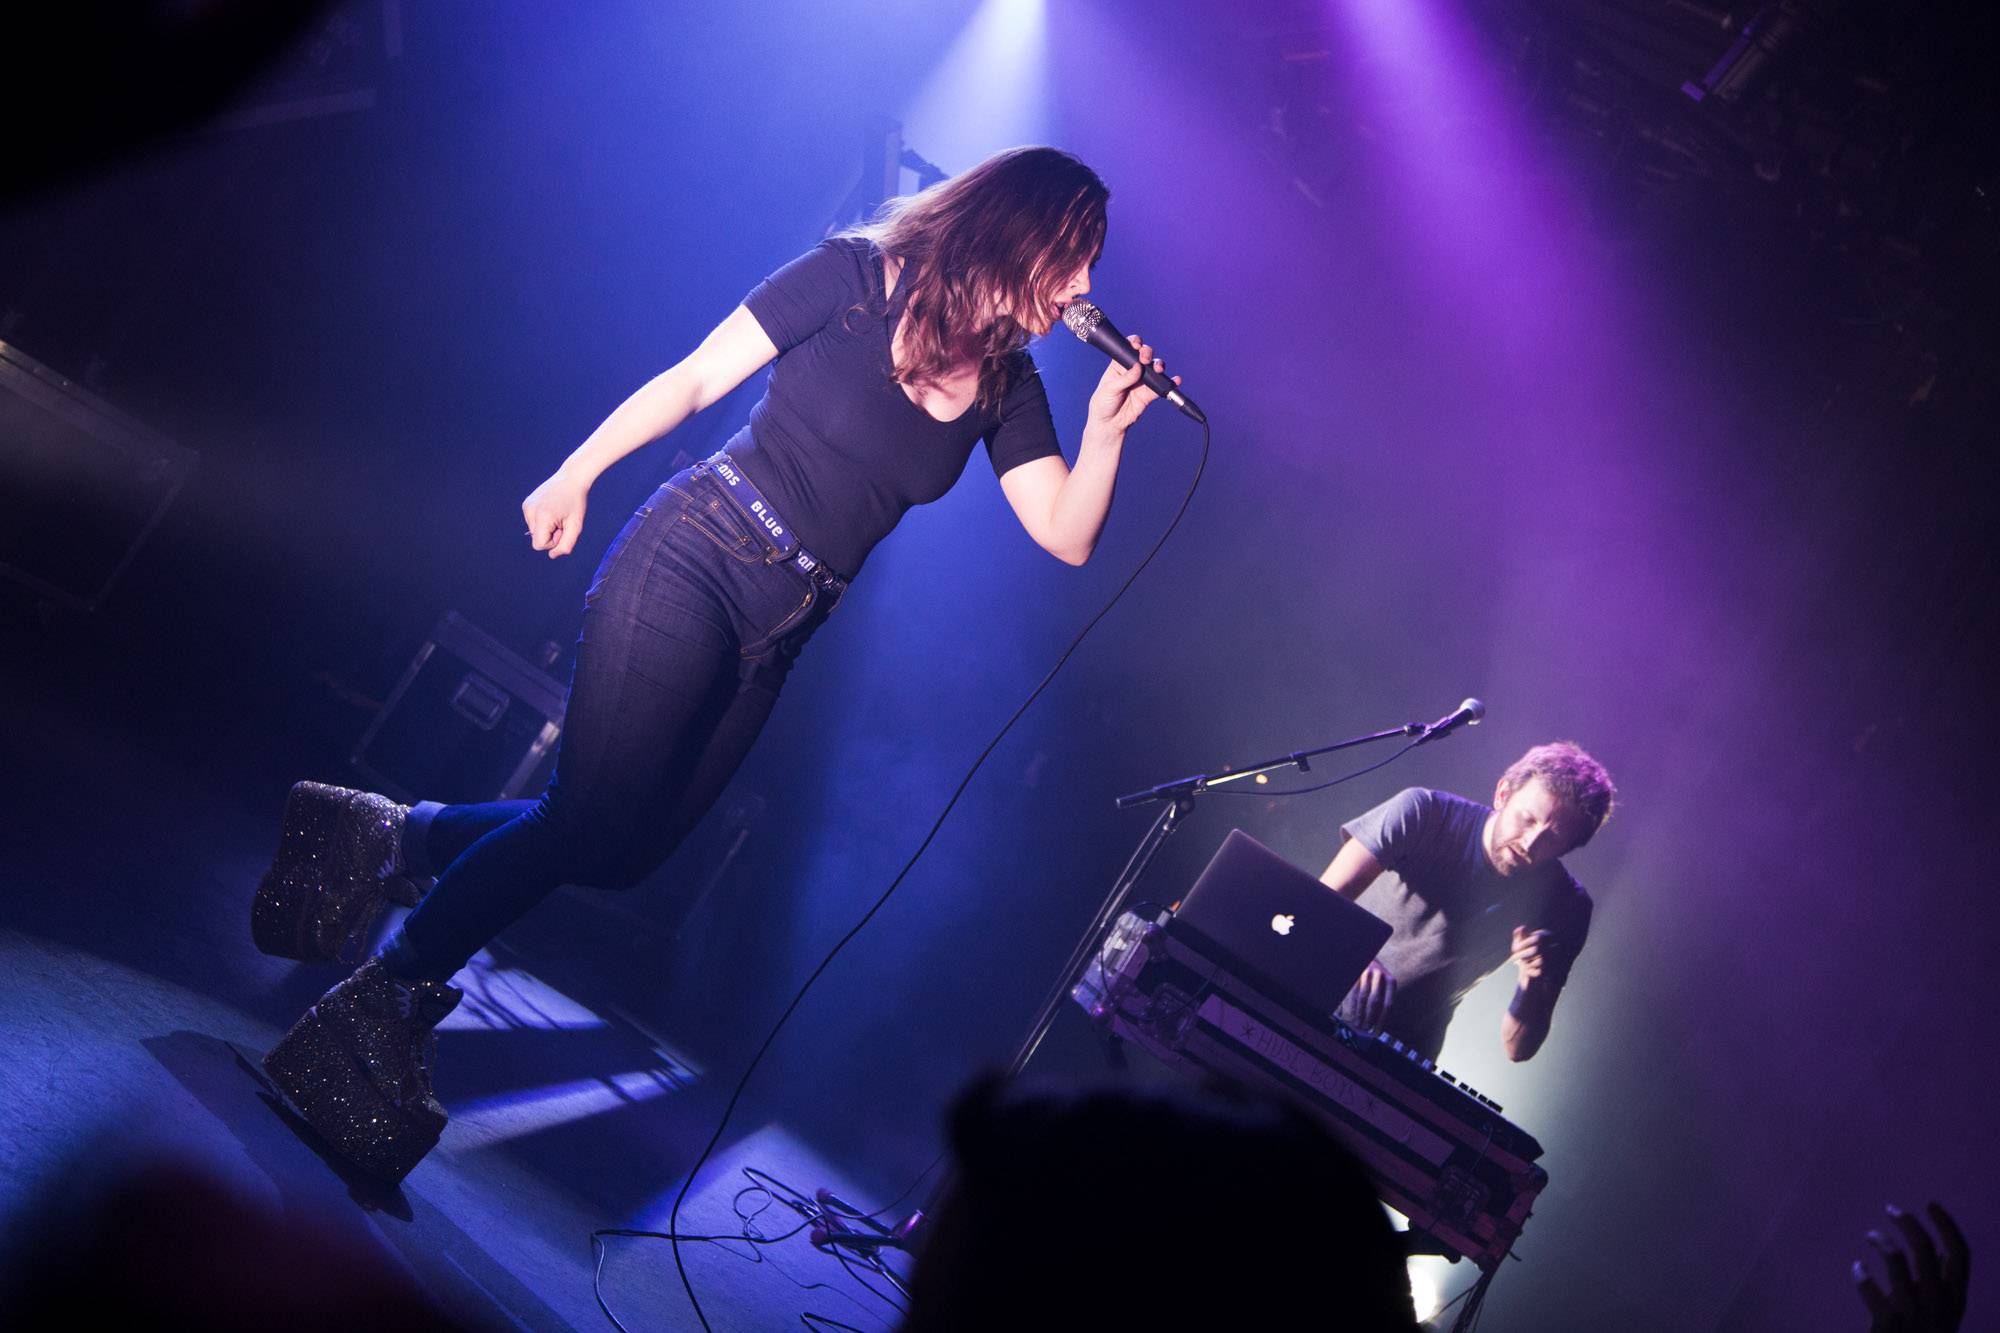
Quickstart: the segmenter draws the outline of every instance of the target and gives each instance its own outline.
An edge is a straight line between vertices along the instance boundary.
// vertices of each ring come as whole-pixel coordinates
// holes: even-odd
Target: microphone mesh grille
[[[1087,341],[1091,333],[1103,318],[1101,311],[1091,303],[1079,298],[1071,301],[1063,311],[1063,322],[1078,338]]]

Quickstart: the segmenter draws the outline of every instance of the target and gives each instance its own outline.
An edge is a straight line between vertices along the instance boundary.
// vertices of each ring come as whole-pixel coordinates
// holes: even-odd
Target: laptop
[[[1292,1012],[1322,1026],[1334,1014],[1358,977],[1393,932],[1389,924],[1296,867],[1240,829],[1231,832],[1166,925],[1167,933],[1213,960]]]

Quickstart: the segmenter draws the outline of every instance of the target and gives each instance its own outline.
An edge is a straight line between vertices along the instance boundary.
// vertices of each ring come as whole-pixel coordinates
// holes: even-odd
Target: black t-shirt
[[[1456,1006],[1474,986],[1508,961],[1515,926],[1551,931],[1542,947],[1545,978],[1560,989],[1587,939],[1592,910],[1591,897],[1557,860],[1502,876],[1483,852],[1482,833],[1491,808],[1444,791],[1411,787],[1342,827],[1383,865],[1384,871],[1356,900],[1395,929],[1377,958],[1397,980],[1397,990],[1383,1028],[1435,1060]],[[1339,1011],[1350,1023],[1359,1020],[1352,994]]]
[[[998,409],[970,408],[954,422],[937,421],[910,399],[892,377],[891,342],[903,302],[887,300],[881,254],[865,239],[831,239],[783,267],[751,291],[743,302],[779,350],[768,389],[727,449],[813,554],[850,578],[911,506],[940,499],[962,474],[974,444],[984,439],[996,477],[1027,461],[1060,454],[1045,390],[1027,355]]]

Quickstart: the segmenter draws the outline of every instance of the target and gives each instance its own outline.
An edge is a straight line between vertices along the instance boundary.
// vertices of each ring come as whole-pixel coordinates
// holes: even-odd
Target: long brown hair
[[[950,370],[973,360],[979,364],[978,408],[990,409],[1006,394],[1019,370],[1030,332],[1008,312],[1044,309],[1076,270],[1096,260],[1104,242],[1109,191],[1097,174],[1070,153],[1034,145],[999,152],[957,176],[915,194],[888,201],[873,221],[843,233],[866,240],[903,263],[892,304],[900,302],[903,362],[893,374],[904,385],[936,384]]]

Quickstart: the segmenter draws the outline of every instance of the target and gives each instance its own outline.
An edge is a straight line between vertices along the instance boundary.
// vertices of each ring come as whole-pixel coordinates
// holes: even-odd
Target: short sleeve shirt
[[[996,475],[1044,456],[1061,456],[1045,391],[1031,358],[1022,352],[1003,400],[990,408],[972,407],[956,420],[942,423],[920,408],[893,379],[891,345],[902,302],[886,298],[882,255],[868,240],[835,237],[791,262],[760,283],[743,301],[779,351],[766,394],[753,409],[748,425],[726,447],[809,550],[842,574],[853,577],[872,548],[912,506],[940,499],[961,476],[974,446],[983,440]]]
[[[1502,876],[1485,855],[1481,835],[1492,808],[1446,792],[1412,787],[1343,826],[1343,833],[1361,843],[1385,868],[1356,901],[1392,926],[1393,934],[1377,958],[1397,980],[1396,995],[1383,1027],[1426,1057],[1436,1059],[1452,1014],[1466,993],[1508,960],[1515,926],[1551,931],[1543,946],[1546,979],[1563,986],[1588,934],[1592,905],[1589,895],[1557,860]],[[1339,1012],[1350,1023],[1358,1019],[1351,997]]]

